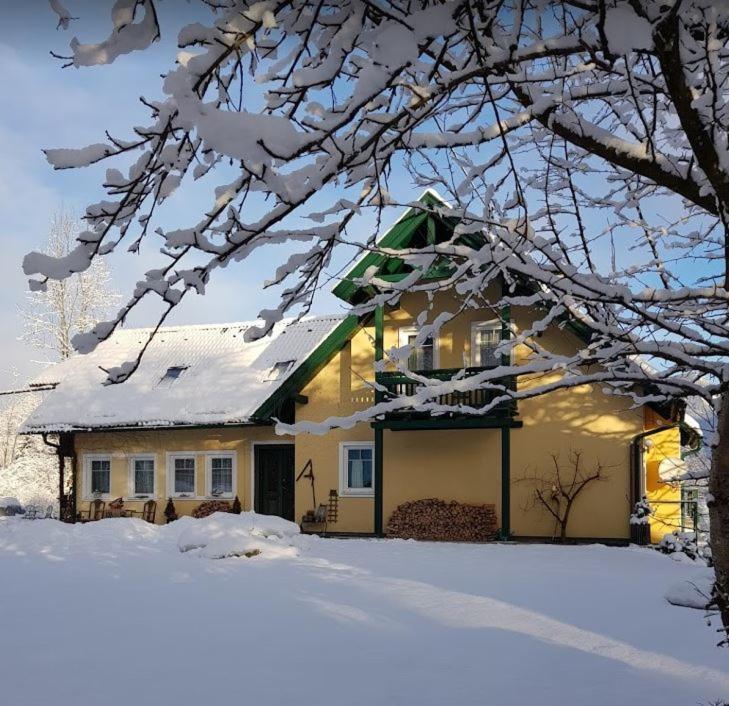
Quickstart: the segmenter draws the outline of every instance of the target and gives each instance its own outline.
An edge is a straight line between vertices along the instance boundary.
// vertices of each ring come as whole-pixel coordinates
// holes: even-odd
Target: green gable
[[[424,207],[410,207],[404,214],[382,237],[376,244],[379,248],[392,250],[414,248],[422,248],[450,240],[458,221],[452,217],[445,217],[437,213],[438,208],[447,207],[446,203],[432,192],[426,191],[418,200]],[[376,268],[378,278],[395,283],[413,271],[402,259],[375,252],[369,252],[357,261],[353,267],[333,290],[334,295],[350,304],[358,304],[370,298],[374,292],[373,287],[362,287],[356,280],[361,279],[370,268]],[[445,261],[437,263],[422,276],[426,279],[437,279],[447,276],[451,268]],[[480,236],[474,234],[473,239],[475,246]]]

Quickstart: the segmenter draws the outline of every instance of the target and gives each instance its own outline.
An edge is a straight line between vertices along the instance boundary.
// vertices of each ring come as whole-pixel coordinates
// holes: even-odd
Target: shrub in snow
[[[168,500],[164,510],[164,515],[168,524],[178,519],[177,512],[171,497]]]
[[[211,500],[209,501],[204,501],[193,510],[192,515],[195,518],[204,518],[218,512],[230,512],[232,506],[227,501],[221,500]]]
[[[18,499],[13,497],[4,497],[0,499],[0,516],[12,516],[24,513],[24,509]]]
[[[238,496],[236,495],[231,508],[230,512],[234,514],[240,514],[242,511],[242,506]]]
[[[296,524],[278,517],[261,515],[251,512],[244,512],[239,515],[228,512],[218,512],[192,523],[178,537],[178,547],[181,552],[190,552],[196,549],[198,554],[206,558],[216,559],[236,556],[249,558],[263,554],[270,558],[292,557],[297,555],[298,551],[300,529]]]
[[[684,554],[695,561],[700,555],[696,540],[695,534],[675,531],[674,533],[665,535],[657,546],[657,550],[666,554],[673,554],[680,553]]]
[[[637,502],[634,507],[633,512],[630,517],[630,525],[648,525],[653,511],[651,506],[646,496],[643,496],[641,500]]]

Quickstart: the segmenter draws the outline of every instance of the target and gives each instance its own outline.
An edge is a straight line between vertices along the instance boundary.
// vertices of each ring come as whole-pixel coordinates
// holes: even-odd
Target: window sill
[[[343,490],[345,491],[340,491],[339,496],[341,498],[374,498],[374,491],[360,492],[349,490]]]

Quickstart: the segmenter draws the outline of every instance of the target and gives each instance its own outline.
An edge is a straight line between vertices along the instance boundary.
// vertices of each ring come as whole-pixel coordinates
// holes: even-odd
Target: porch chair
[[[104,518],[106,505],[105,501],[99,499],[95,499],[89,503],[89,509],[85,512],[78,512],[77,517],[77,521],[82,523],[99,520]]]
[[[40,518],[40,508],[35,505],[28,505],[25,512],[23,516],[24,519],[33,520]]]
[[[150,523],[154,523],[155,521],[157,502],[153,500],[149,500],[144,504],[141,515],[141,519],[145,521]]]

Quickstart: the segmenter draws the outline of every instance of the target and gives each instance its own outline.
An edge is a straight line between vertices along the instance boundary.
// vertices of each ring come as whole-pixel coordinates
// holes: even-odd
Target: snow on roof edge
[[[102,386],[91,371],[98,368],[98,361],[86,356],[76,356],[57,365],[62,381],[57,392],[52,390],[21,428],[22,434],[56,433],[77,431],[236,426],[254,425],[253,413],[289,379],[345,318],[345,314],[324,314],[285,319],[280,323],[277,334],[222,351],[222,359],[238,366],[234,371],[221,369],[221,376],[200,385],[201,395],[196,394],[197,376],[186,383],[190,407],[180,407],[173,394],[167,405],[158,405],[160,409],[147,409],[150,399],[164,398],[168,390],[160,388],[159,367],[145,371],[146,380],[140,380],[139,371],[121,386]],[[159,330],[157,361],[153,355],[151,363],[170,365],[166,355],[165,334],[175,333],[184,350],[188,339],[179,335],[189,332],[239,332],[261,323],[254,321],[216,324],[181,325],[164,327]],[[265,374],[277,361],[294,360],[294,365],[280,378],[272,380]],[[209,338],[202,336],[203,348],[214,357],[197,362],[198,367],[221,361],[221,352],[209,346]],[[124,337],[143,337],[152,328],[120,329]],[[118,414],[114,403],[120,395],[125,404]],[[136,416],[128,412],[129,404],[140,409]],[[205,391],[213,391],[215,405],[210,403],[210,393],[205,400]],[[84,401],[94,407],[95,412],[85,412]],[[283,337],[290,329],[294,338]],[[144,360],[150,361],[149,350]],[[308,322],[319,326],[306,327]],[[69,366],[72,379],[68,379]]]

